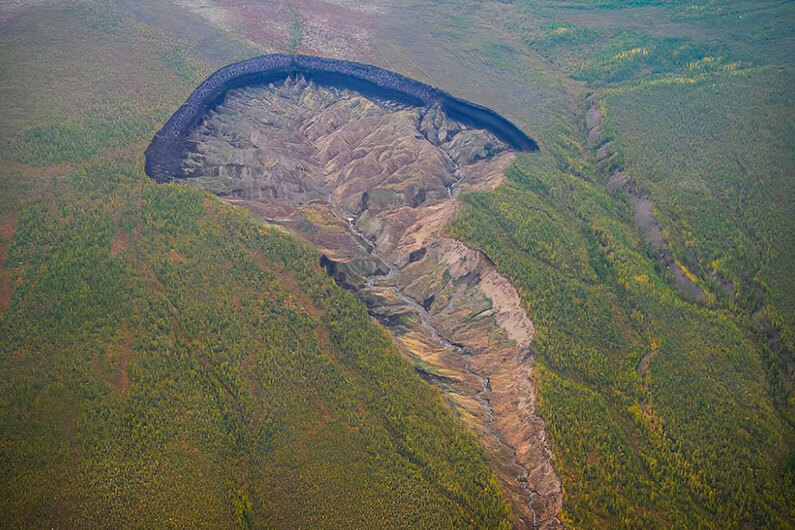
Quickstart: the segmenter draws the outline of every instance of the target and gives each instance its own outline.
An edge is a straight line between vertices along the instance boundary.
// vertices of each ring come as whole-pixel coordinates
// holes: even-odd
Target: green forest
[[[317,18],[304,3],[283,1],[286,24],[269,34],[264,20],[237,27],[218,10],[223,2],[73,0],[55,3],[0,5],[0,407],[0,528],[170,527],[285,528],[511,528],[511,514],[478,442],[434,388],[421,379],[354,295],[339,288],[318,265],[319,253],[307,244],[200,190],[176,184],[157,185],[144,175],[144,150],[154,134],[205,77],[224,64],[270,51],[302,51],[317,38]],[[563,525],[574,528],[795,528],[795,180],[794,31],[792,3],[769,0],[514,0],[435,0],[372,8],[366,21],[378,30],[354,58],[397,71],[502,112],[540,143],[541,152],[520,154],[498,189],[467,195],[446,234],[483,251],[518,289],[536,329],[533,348],[539,411],[547,425],[555,470],[563,481]],[[613,171],[624,171],[636,192],[649,200],[674,261],[706,295],[703,304],[684,297],[635,226],[632,200],[607,186]],[[588,94],[599,95],[603,132],[596,142],[587,141]],[[607,144],[613,151],[606,166],[596,163]],[[321,52],[349,59],[333,43]],[[205,15],[184,6],[202,3]]]
[[[792,9],[777,3],[705,2],[690,6],[638,1],[631,10],[622,2],[580,2],[576,5],[527,0],[516,5],[516,11],[541,10],[540,20],[527,24],[506,18],[503,27],[519,35],[520,46],[529,46],[601,97],[604,133],[594,146],[553,119],[545,128],[547,156],[523,156],[508,174],[508,182],[493,192],[466,196],[466,207],[450,229],[451,235],[485,251],[517,286],[539,331],[534,346],[537,354],[542,416],[548,421],[556,464],[565,485],[564,511],[568,524],[584,527],[791,528],[795,523],[795,398],[792,375],[795,339],[792,262],[795,257],[795,197],[792,93],[793,63],[782,51],[792,46]],[[622,194],[610,194],[607,184],[610,170],[625,170],[636,190],[649,197],[672,254],[707,295],[706,304],[694,304],[679,292],[633,225],[632,203]],[[597,152],[608,141],[615,151],[607,167],[596,168]],[[677,23],[692,29],[688,37],[666,35]],[[652,30],[638,29],[647,18]]]
[[[0,526],[7,528],[164,527],[307,528],[509,528],[509,510],[475,438],[449,410],[438,392],[420,379],[353,295],[338,288],[318,265],[319,254],[305,244],[196,189],[157,185],[143,174],[143,148],[158,125],[201,77],[168,51],[175,45],[164,35],[101,19],[84,27],[83,13],[63,8],[22,23],[2,37],[3,60],[4,98],[17,92],[19,106],[5,108],[2,190],[3,299],[0,332],[0,460],[4,471],[0,492]],[[159,107],[151,108],[118,88],[119,82],[148,84]],[[85,63],[64,76],[57,63],[69,54]],[[122,78],[109,79],[106,68]]]
[[[55,197],[32,200],[24,206],[5,265],[17,270],[17,291],[2,320],[2,452],[6,474],[2,497],[3,526],[120,527],[132,519],[144,526],[211,526],[237,521],[238,526],[307,526],[501,527],[508,512],[474,437],[452,418],[437,393],[419,380],[396,352],[385,332],[371,323],[364,308],[319,270],[315,252],[277,230],[263,227],[248,215],[195,190],[150,184],[133,159],[85,163],[56,188]]]

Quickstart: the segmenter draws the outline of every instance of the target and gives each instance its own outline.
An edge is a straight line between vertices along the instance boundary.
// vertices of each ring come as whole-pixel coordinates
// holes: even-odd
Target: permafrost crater
[[[340,284],[355,291],[373,315],[390,330],[400,348],[424,378],[442,389],[449,403],[478,434],[492,466],[512,504],[517,528],[558,528],[562,501],[561,484],[552,467],[544,420],[535,414],[536,396],[532,378],[533,355],[530,346],[535,331],[516,290],[483,254],[445,236],[445,229],[459,206],[457,198],[461,192],[491,189],[500,183],[517,150],[534,150],[536,144],[498,114],[390,72],[345,61],[330,61],[332,74],[318,70],[324,59],[296,56],[267,56],[224,68],[207,80],[157,135],[147,151],[147,173],[159,182],[182,178],[186,184],[202,187],[314,243],[322,252],[321,264]],[[277,64],[277,70],[251,71],[256,60],[259,66]],[[299,61],[305,61],[313,67],[303,71]],[[346,68],[355,76],[345,78]]]

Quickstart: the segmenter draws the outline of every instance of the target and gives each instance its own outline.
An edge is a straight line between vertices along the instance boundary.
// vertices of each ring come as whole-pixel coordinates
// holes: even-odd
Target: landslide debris
[[[337,88],[319,86],[298,75],[274,84],[230,90],[222,104],[209,113],[188,139],[190,149],[183,166],[187,184],[202,187],[314,243],[322,252],[321,265],[343,286],[355,291],[371,311],[392,333],[398,345],[424,378],[442,389],[451,406],[478,433],[494,469],[514,507],[517,527],[556,528],[562,503],[561,484],[552,467],[544,421],[535,414],[536,396],[532,378],[534,329],[517,291],[484,254],[445,236],[444,230],[459,206],[456,197],[463,192],[496,187],[516,155],[491,133],[451,120],[439,106],[411,107]]]

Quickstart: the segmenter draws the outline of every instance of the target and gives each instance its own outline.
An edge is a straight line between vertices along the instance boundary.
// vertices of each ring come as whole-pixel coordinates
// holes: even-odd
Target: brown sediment
[[[189,137],[191,148],[184,163],[186,183],[211,190],[229,202],[244,207],[315,244],[322,252],[321,264],[342,285],[355,291],[373,315],[391,331],[396,343],[424,378],[442,389],[448,402],[479,436],[491,465],[512,505],[517,528],[557,528],[562,504],[561,484],[552,467],[545,423],[536,413],[536,395],[532,377],[534,329],[518,292],[483,253],[443,235],[459,206],[457,198],[461,192],[492,189],[500,183],[516,155],[491,133],[453,121],[438,107],[412,107],[365,97],[353,91],[320,87],[299,77],[274,84],[231,91],[222,105],[208,115]]]
[[[119,213],[117,212],[114,216],[114,238],[110,250],[110,254],[113,256],[119,255],[127,250],[131,247],[132,239],[131,235],[120,226],[119,221]]]
[[[129,394],[129,390],[128,361],[134,352],[132,344],[132,332],[127,328],[122,328],[113,343],[108,346],[102,359],[97,357],[92,360],[91,364],[94,371],[101,380],[104,381],[119,398],[126,398]]]

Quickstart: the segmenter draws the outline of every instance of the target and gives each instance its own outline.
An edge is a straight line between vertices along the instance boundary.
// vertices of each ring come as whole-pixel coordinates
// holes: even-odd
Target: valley
[[[19,528],[688,528],[795,528],[795,228],[795,152],[793,103],[795,8],[777,0],[376,0],[0,0],[0,409],[0,527]]]

